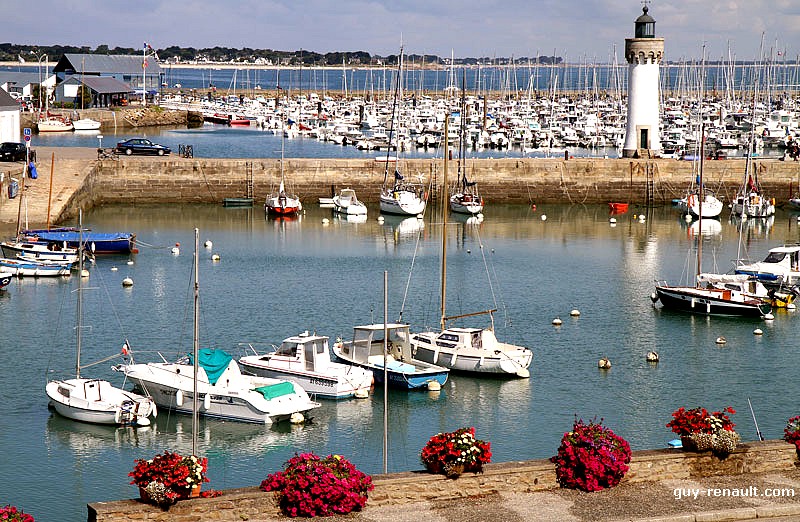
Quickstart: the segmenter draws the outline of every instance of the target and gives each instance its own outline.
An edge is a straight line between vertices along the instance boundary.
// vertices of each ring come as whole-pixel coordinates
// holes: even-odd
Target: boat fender
[[[176,405],[180,407],[183,406],[184,400],[184,395],[182,391],[183,390],[177,390],[176,395]]]
[[[152,416],[157,419],[158,413],[157,407],[155,403],[152,403]]]
[[[211,395],[207,393],[204,397],[203,402],[203,407],[205,410],[209,410],[211,406]]]

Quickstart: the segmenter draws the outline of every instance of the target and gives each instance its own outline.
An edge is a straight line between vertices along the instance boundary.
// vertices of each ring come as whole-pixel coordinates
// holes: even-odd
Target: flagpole
[[[146,42],[143,47],[143,62],[142,64],[143,76],[142,91],[143,89],[142,98],[142,107],[146,106],[146,72],[147,62],[146,60],[147,46]]]

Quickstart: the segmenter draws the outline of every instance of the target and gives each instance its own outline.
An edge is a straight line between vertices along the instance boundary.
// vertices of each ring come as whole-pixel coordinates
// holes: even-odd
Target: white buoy
[[[470,254],[471,254],[471,249],[467,249],[467,253]]]
[[[725,337],[721,336],[717,338],[715,342],[720,345],[728,343]]]
[[[617,222],[616,218],[612,217],[609,219],[609,223],[614,224],[618,223]]]
[[[686,214],[684,218],[687,223],[692,221],[693,219],[691,215],[690,214]]]
[[[638,217],[639,222],[642,223],[646,220],[646,219],[645,215],[641,215],[641,213]]]
[[[649,351],[646,356],[646,360],[649,362],[658,362],[659,360],[659,356],[657,352],[653,351]]]
[[[578,309],[574,309],[570,311],[570,316],[575,317],[577,317],[581,315],[580,311]]]
[[[89,272],[87,269],[83,269],[81,272],[81,277],[84,278],[88,278],[89,276]]]
[[[611,367],[611,363],[609,359],[605,358],[601,358],[598,362],[598,368],[603,369],[610,369]]]
[[[560,326],[562,324],[562,320],[558,317],[557,317],[552,320],[552,324],[556,326]]]
[[[769,321],[771,321],[775,319],[775,317],[771,312],[764,315],[764,320]]]
[[[650,294],[651,301],[654,303],[656,303],[659,299],[658,294],[654,292]]]
[[[134,263],[134,261],[132,260],[128,260],[127,263],[127,265],[133,265]]]
[[[424,215],[421,213],[416,215],[417,219],[424,219]]]
[[[541,218],[542,221],[546,221],[547,219],[547,217],[544,213],[543,215],[542,213]]]
[[[360,388],[362,389],[357,389],[354,393],[354,397],[358,399],[365,399],[369,397],[369,389],[367,388]]]
[[[213,255],[212,253],[211,260],[215,262],[216,262],[220,261],[220,257],[219,254],[214,253]]]
[[[118,270],[119,269],[115,266],[112,266],[110,270],[113,272]]]
[[[211,240],[206,240],[204,243],[204,247],[208,249],[212,248],[213,246],[213,244]]]
[[[176,243],[174,247],[171,249],[171,253],[176,256],[180,254],[180,243]]]
[[[128,277],[127,277],[122,280],[122,286],[125,287],[129,287],[133,286],[133,282],[132,278]]]
[[[302,413],[298,412],[296,412],[291,414],[290,419],[290,423],[293,424],[299,424],[304,423],[305,419]]]
[[[329,224],[329,219],[327,218],[323,218],[322,223],[325,226]]]
[[[380,223],[384,223],[385,220],[383,216],[379,216],[377,219],[377,222]]]
[[[431,380],[427,382],[427,387],[428,391],[440,391],[441,389],[441,385],[438,381],[434,380]]]
[[[754,329],[753,334],[758,336],[763,335],[763,330],[759,328],[755,328],[757,329]]]

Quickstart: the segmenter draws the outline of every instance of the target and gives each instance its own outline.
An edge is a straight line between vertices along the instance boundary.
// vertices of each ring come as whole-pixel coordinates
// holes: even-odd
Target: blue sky
[[[305,49],[319,52],[360,50],[379,55],[396,54],[401,38],[408,53],[449,56],[452,50],[456,57],[560,55],[572,62],[605,62],[611,60],[615,43],[619,60],[623,60],[624,38],[632,36],[634,19],[641,14],[642,3],[634,0],[310,0],[143,0],[133,1],[61,0],[37,0],[33,10],[6,5],[7,19],[0,37],[3,42],[50,45],[61,44],[139,47],[145,41],[158,48],[174,45],[197,48],[219,46],[290,50]],[[672,60],[700,58],[704,42],[708,58],[718,59],[730,51],[737,59],[757,58],[763,32],[766,52],[779,50],[792,62],[800,52],[800,1],[796,0],[656,0],[649,4],[650,14],[655,18],[657,35],[666,39],[666,58]],[[8,0],[0,0],[0,5],[12,3]]]

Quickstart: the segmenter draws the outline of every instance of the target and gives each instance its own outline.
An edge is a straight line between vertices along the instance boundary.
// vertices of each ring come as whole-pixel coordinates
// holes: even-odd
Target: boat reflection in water
[[[722,230],[722,224],[718,219],[710,218],[705,219],[695,220],[688,223],[683,219],[680,219],[682,226],[687,229],[687,234],[689,238],[695,238],[699,235],[706,237],[717,236],[721,234]]]
[[[384,235],[386,238],[389,231],[394,242],[412,240],[416,239],[418,234],[425,228],[425,220],[417,217],[405,217],[390,215],[381,215],[384,219],[381,226],[384,230]]]

